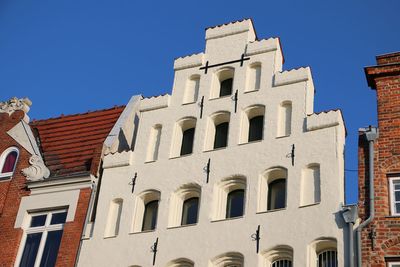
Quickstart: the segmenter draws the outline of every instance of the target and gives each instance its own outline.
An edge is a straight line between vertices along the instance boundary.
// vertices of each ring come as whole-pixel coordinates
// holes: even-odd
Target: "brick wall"
[[[14,228],[15,221],[21,198],[24,196],[29,195],[29,191],[25,190],[25,184],[26,178],[20,173],[23,168],[29,167],[29,161],[30,155],[26,150],[16,143],[6,132],[14,126],[24,117],[24,113],[21,111],[17,111],[10,116],[6,113],[0,113],[0,154],[6,149],[12,146],[19,148],[19,157],[13,177],[9,180],[5,181],[0,181],[0,244],[6,244],[0,251],[0,266],[13,266],[22,235],[22,230]]]
[[[400,257],[400,217],[392,217],[390,213],[389,177],[395,175],[400,175],[400,53],[392,53],[377,57],[378,66],[368,67],[365,69],[367,77],[368,83],[373,89],[376,89],[378,118],[379,136],[375,146],[375,156],[374,160],[375,172],[374,188],[375,192],[375,220],[362,231],[362,256],[363,266],[386,266],[386,261],[393,257]],[[359,208],[360,216],[363,220],[367,218],[369,214],[369,190],[368,186],[369,182],[368,167],[368,144],[364,137],[360,134],[359,141]]]

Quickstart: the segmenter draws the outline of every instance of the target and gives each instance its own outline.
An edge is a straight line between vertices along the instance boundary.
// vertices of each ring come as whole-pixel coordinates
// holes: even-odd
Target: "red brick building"
[[[65,116],[28,123],[29,119],[26,114],[31,103],[28,99],[14,99],[0,104],[0,244],[7,244],[7,249],[0,250],[0,266],[32,266],[36,263],[42,266],[74,266],[78,254],[81,238],[84,233],[86,223],[90,220],[88,215],[95,200],[96,185],[101,177],[101,162],[103,151],[103,143],[119,117],[124,107],[120,107],[74,115]]]
[[[378,65],[365,68],[368,84],[372,89],[376,90],[377,98],[378,127],[379,133],[375,141],[371,135],[371,129],[360,130],[359,141],[359,214],[362,221],[361,239],[362,261],[362,266],[379,266],[400,267],[400,261],[400,52],[382,55],[376,57]],[[373,155],[373,167],[369,165],[369,157]],[[371,176],[373,183],[372,191],[369,185]],[[370,142],[372,147],[368,147]]]

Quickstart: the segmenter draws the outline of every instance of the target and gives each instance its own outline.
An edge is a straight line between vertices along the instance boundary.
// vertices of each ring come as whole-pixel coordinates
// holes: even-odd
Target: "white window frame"
[[[5,160],[9,154],[15,151],[16,153],[17,151],[17,155],[13,170],[12,172],[2,173],[0,173],[0,181],[5,180],[11,179],[15,171],[16,167],[17,163],[18,165],[19,153],[19,149],[16,147],[10,147],[3,151],[3,152],[0,157],[0,172],[2,171]]]
[[[388,267],[397,267],[394,265],[399,265],[400,267],[400,262],[398,261],[396,262],[388,262]]]
[[[400,216],[400,211],[398,212],[396,212],[396,210],[395,203],[396,205],[395,193],[396,191],[400,191],[400,190],[395,190],[394,186],[394,182],[399,182],[400,184],[400,177],[393,177],[392,179],[391,177],[389,181],[390,197],[391,215],[394,216]],[[400,203],[400,200],[396,202],[399,203]]]
[[[29,234],[42,233],[42,235],[37,253],[35,262],[34,266],[39,267],[43,254],[43,252],[47,239],[48,232],[54,231],[63,230],[66,222],[62,224],[58,224],[50,225],[51,220],[54,213],[68,212],[68,209],[58,209],[54,210],[28,213],[27,216],[25,216],[22,228],[24,231],[21,241],[14,267],[18,267],[21,261],[28,233]],[[43,215],[47,214],[46,220],[44,226],[30,227],[31,219],[35,216]]]

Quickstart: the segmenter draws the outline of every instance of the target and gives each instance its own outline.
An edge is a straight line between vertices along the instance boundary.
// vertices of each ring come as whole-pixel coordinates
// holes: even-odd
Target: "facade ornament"
[[[22,169],[22,173],[25,175],[27,180],[32,181],[37,181],[42,180],[49,177],[50,176],[50,172],[48,168],[45,165],[41,157],[37,155],[34,155],[30,157],[29,162],[32,166]]]
[[[14,97],[9,100],[5,102],[0,102],[0,113],[7,113],[10,115],[14,113],[15,111],[20,110],[24,111],[25,115],[24,119],[28,124],[29,120],[29,119],[27,115],[26,115],[29,111],[32,104],[31,100],[28,98],[23,98],[19,99],[16,97]]]

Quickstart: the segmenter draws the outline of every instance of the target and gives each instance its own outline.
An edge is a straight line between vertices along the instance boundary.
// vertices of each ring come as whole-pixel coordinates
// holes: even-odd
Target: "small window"
[[[400,262],[389,262],[388,265],[388,267],[400,267]]]
[[[291,129],[292,109],[292,105],[290,101],[285,101],[279,106],[278,111],[278,123],[277,137],[289,136],[291,133]]]
[[[309,245],[309,250],[310,254],[308,258],[316,260],[310,262],[310,267],[338,267],[337,250],[337,243],[336,239],[332,238],[322,238],[314,241]]]
[[[206,136],[205,149],[206,151],[214,149],[226,147],[228,143],[229,122],[230,120],[230,113],[224,111],[222,112],[218,112],[210,116],[208,123]]]
[[[28,266],[55,266],[63,232],[64,225],[67,217],[67,210],[56,210],[58,211],[53,211],[33,213],[29,214],[28,218],[27,227],[25,227],[22,239],[19,253],[21,256],[19,260],[19,266],[23,267]]]
[[[300,205],[303,206],[319,203],[321,201],[320,178],[320,165],[315,163],[314,164],[310,164],[302,170],[301,183],[300,193],[301,193],[300,201]]]
[[[199,202],[199,198],[198,197],[195,197],[185,200],[183,204],[182,219],[181,225],[186,225],[193,224],[197,223],[198,215]]]
[[[214,145],[214,149],[218,148],[222,148],[227,146],[227,141],[229,124],[228,122],[224,122],[215,126],[215,134]]]
[[[241,253],[237,252],[229,252],[220,255],[212,259],[211,262],[210,267],[243,267],[244,265],[244,257]]]
[[[263,139],[264,123],[264,119],[265,107],[263,106],[257,105],[247,108],[243,113],[241,127],[240,143],[244,143],[256,141]]]
[[[195,135],[196,119],[194,118],[184,118],[176,123],[174,132],[172,145],[171,150],[171,157],[176,157],[190,154],[193,152],[194,136]]]
[[[123,200],[119,198],[111,201],[108,214],[106,228],[105,233],[105,237],[113,237],[118,235],[119,231],[120,224],[122,212],[122,208]]]
[[[200,76],[198,75],[192,75],[188,81],[187,80],[185,91],[184,93],[183,104],[193,103],[197,101],[199,91],[200,81]]]
[[[249,67],[248,71],[247,80],[246,92],[255,91],[255,90],[259,90],[261,86],[261,64],[259,63],[254,63]]]
[[[318,267],[338,267],[337,255],[337,251],[335,250],[324,250],[318,254]]]
[[[400,178],[394,178],[390,179],[390,193],[391,207],[392,215],[399,216],[400,216]]]
[[[183,132],[182,142],[180,155],[182,156],[183,155],[191,154],[193,150],[193,144],[194,138],[195,128],[190,128],[184,131]]]
[[[216,73],[211,91],[211,97],[209,98],[215,98],[232,95],[233,87],[234,69],[230,68],[224,68]]]
[[[291,260],[283,259],[278,259],[280,260],[275,260],[271,265],[271,267],[292,267],[292,263]]]
[[[157,220],[158,206],[158,200],[157,200],[149,202],[145,205],[145,209],[143,217],[142,231],[154,230],[156,227]]]
[[[167,265],[167,267],[194,267],[194,262],[188,259],[184,258],[180,258],[169,262]]]
[[[269,183],[268,188],[268,210],[272,210],[285,208],[286,204],[286,179],[278,179]]]
[[[244,201],[244,190],[240,189],[239,190],[235,190],[229,193],[227,197],[227,201],[226,218],[230,218],[239,217],[243,215]]]
[[[162,126],[160,125],[154,125],[156,126],[152,127],[150,134],[148,147],[147,154],[146,162],[156,161],[158,158],[159,149],[160,145],[161,138]]]
[[[2,154],[0,158],[0,171],[1,169],[0,176],[0,180],[2,179],[6,179],[10,178],[13,174],[15,170],[17,164],[19,153],[18,149],[14,147],[13,147],[6,149]]]
[[[293,250],[292,247],[285,245],[278,245],[266,251],[261,252],[262,267],[292,267],[293,254]]]

